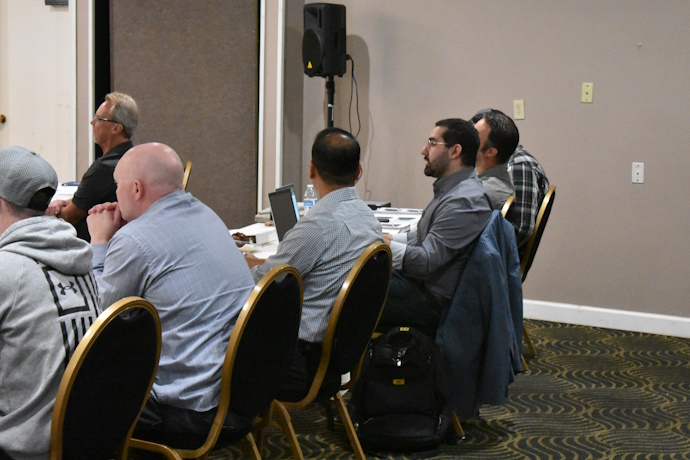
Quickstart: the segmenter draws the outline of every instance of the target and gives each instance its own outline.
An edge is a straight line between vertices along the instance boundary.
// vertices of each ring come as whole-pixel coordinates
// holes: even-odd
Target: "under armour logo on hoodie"
[[[70,290],[77,294],[77,290],[74,286],[74,283],[70,281],[69,286],[64,286],[62,283],[58,283],[58,286],[57,286],[60,290],[60,294],[64,296],[65,295],[67,290]]]

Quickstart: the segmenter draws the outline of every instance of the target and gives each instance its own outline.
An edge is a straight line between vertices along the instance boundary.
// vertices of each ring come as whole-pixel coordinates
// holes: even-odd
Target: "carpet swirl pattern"
[[[483,406],[478,419],[462,422],[466,437],[455,445],[443,445],[432,459],[690,459],[690,339],[654,335],[541,321],[525,320],[538,355],[528,360],[529,372],[518,376],[517,381],[510,387],[508,404],[500,406]],[[315,407],[291,414],[305,459],[354,459],[344,431],[328,431],[323,410]],[[285,439],[277,429],[267,431],[264,459],[292,458]],[[246,458],[247,453],[241,448],[215,449],[210,459]],[[381,458],[398,459],[418,458],[412,455],[392,454]]]

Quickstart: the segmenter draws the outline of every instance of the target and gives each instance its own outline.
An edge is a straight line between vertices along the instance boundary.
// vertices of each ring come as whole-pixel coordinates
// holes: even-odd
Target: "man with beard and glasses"
[[[437,122],[421,152],[425,162],[424,174],[437,179],[433,185],[434,197],[424,210],[415,232],[384,236],[384,241],[391,247],[394,269],[388,297],[378,328],[382,331],[398,326],[414,326],[434,338],[441,313],[448,304],[459,282],[462,270],[475,241],[487,224],[492,212],[488,197],[474,170],[479,142],[478,134],[472,123],[461,119],[447,119]]]

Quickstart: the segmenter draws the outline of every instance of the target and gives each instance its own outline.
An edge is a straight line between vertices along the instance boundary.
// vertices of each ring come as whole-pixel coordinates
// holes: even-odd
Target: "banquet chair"
[[[361,254],[350,271],[338,294],[331,312],[323,344],[318,368],[306,396],[298,401],[279,401],[289,411],[298,410],[314,402],[329,404],[333,401],[342,420],[351,445],[357,459],[364,459],[365,457],[342,395],[340,385],[334,386],[322,385],[328,376],[340,376],[347,373],[354,374],[366,349],[380,317],[388,292],[392,269],[390,249],[384,243],[373,243]]]
[[[158,314],[150,303],[138,297],[127,297],[115,303],[102,313],[89,328],[69,361],[59,387],[52,415],[50,451],[50,459],[95,459],[126,458],[128,441],[138,418],[148,398],[157,370],[161,346],[161,332]],[[169,458],[175,458],[172,452],[163,452]]]
[[[515,195],[511,195],[505,202],[503,206],[502,205],[501,213],[504,218],[506,218],[512,207],[515,201]]]
[[[186,165],[184,169],[183,182],[183,190],[186,190],[190,176],[191,172],[192,165],[192,161],[191,160],[186,162]]]
[[[260,454],[251,431],[252,425],[233,430],[223,427],[227,415],[237,415],[246,419],[264,418],[269,411],[279,389],[286,377],[296,345],[300,323],[302,299],[302,284],[300,275],[294,267],[283,264],[274,267],[261,278],[249,296],[237,319],[229,340],[223,364],[218,408],[206,441],[197,449],[182,449],[133,438],[129,444],[133,448],[162,453],[161,449],[173,449],[180,458],[207,458],[213,447],[223,447],[244,439],[252,458],[261,459]],[[301,452],[293,431],[286,434],[295,456],[300,459]]]
[[[556,194],[556,185],[551,185],[542,202],[536,220],[534,229],[523,254],[521,262],[521,275],[523,284],[528,272],[531,267],[542,237],[545,228],[549,218]],[[526,328],[523,325],[523,336],[531,357],[536,356],[536,352],[530,337]]]

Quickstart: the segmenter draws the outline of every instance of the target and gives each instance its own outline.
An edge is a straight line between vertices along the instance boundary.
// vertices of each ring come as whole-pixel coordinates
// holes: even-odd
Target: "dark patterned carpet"
[[[529,373],[520,375],[510,389],[508,405],[482,407],[479,420],[463,422],[466,438],[455,445],[442,445],[434,459],[690,459],[690,339],[685,339],[548,322],[525,320],[538,355],[529,360]],[[305,458],[318,459],[354,458],[344,431],[328,432],[323,411],[316,407],[291,414]],[[291,458],[290,449],[278,429],[270,429],[263,458]],[[243,449],[227,448],[214,451],[210,459],[246,458],[247,454]],[[415,458],[411,456],[393,455],[384,458]]]

